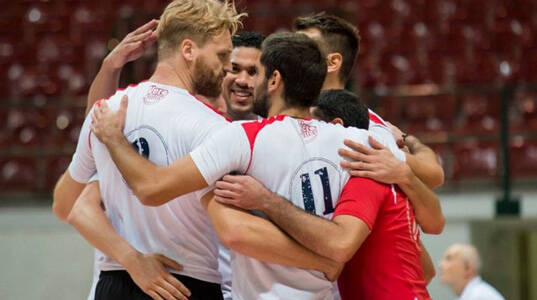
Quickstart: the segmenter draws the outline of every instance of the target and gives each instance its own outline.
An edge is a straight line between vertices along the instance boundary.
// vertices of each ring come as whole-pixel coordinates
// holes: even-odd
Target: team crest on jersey
[[[314,138],[318,133],[318,128],[315,126],[311,125],[306,122],[302,120],[300,120],[299,123],[301,130],[301,135],[305,138],[309,139],[310,138]]]
[[[145,104],[149,105],[154,104],[158,102],[168,95],[169,91],[163,88],[158,87],[154,85],[151,85],[150,88],[149,92],[145,95],[143,99]]]

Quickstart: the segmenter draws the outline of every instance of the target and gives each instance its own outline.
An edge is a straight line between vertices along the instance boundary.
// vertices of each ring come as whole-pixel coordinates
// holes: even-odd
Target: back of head
[[[343,58],[342,64],[339,75],[342,82],[346,82],[350,76],[353,67],[358,53],[360,37],[358,29],[353,25],[347,21],[341,18],[321,12],[312,16],[296,18],[294,22],[294,31],[306,30],[313,28],[319,30],[323,39],[320,46],[326,56],[330,53],[340,53]]]
[[[263,43],[262,48],[261,63],[264,65],[266,78],[269,79],[276,70],[280,73],[284,84],[284,93],[283,98],[288,106],[308,107],[312,105],[319,94],[326,75],[326,62],[316,42],[302,34],[292,33],[276,33],[267,37]]]
[[[369,125],[369,114],[368,109],[358,98],[355,94],[345,90],[326,90],[321,92],[316,104],[316,107],[313,113],[315,116],[324,121],[329,122],[337,118],[342,119],[345,127],[354,127],[362,129],[368,129]]]
[[[161,16],[157,30],[158,52],[159,60],[169,57],[181,44],[183,40],[190,39],[202,46],[208,39],[221,33],[226,29],[233,35],[242,24],[240,19],[247,14],[237,12],[233,2],[214,0],[173,0],[165,9]]]
[[[232,40],[233,48],[243,47],[261,49],[265,36],[260,33],[256,32],[241,32],[232,36]]]

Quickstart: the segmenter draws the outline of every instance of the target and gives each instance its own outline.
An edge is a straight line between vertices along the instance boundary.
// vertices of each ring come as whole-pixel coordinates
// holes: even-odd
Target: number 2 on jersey
[[[326,167],[314,171],[314,173],[320,177],[321,182],[323,190],[323,198],[325,206],[324,215],[326,215],[334,212],[328,174],[328,171]],[[300,176],[302,184],[302,193],[304,204],[304,209],[308,212],[314,214],[316,213],[312,187],[309,173],[305,173]]]

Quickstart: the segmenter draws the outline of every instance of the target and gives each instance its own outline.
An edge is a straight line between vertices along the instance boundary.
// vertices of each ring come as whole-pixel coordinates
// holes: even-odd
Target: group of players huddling
[[[132,32],[106,57],[89,91],[87,114],[72,162],[55,187],[53,209],[57,216],[73,225],[96,249],[95,264],[98,274],[90,299],[410,299],[431,299],[425,286],[434,275],[433,265],[420,240],[420,232],[439,234],[445,223],[437,197],[431,189],[443,184],[443,172],[433,151],[414,137],[403,133],[364,106],[353,93],[344,90],[359,49],[358,29],[342,19],[322,13],[295,19],[293,33],[276,33],[264,38],[261,34],[249,32],[236,33],[245,14],[237,12],[232,2],[215,0],[174,0],[166,7],[159,20],[153,20]],[[155,42],[158,47],[158,61],[155,71],[148,80],[116,91],[122,66],[138,58]]]

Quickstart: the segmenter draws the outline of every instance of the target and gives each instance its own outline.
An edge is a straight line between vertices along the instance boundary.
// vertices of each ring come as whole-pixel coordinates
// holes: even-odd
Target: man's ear
[[[187,62],[192,62],[195,60],[197,53],[197,45],[192,40],[188,39],[184,39],[181,44],[180,47],[180,51],[182,55]]]
[[[270,78],[269,77],[268,84],[268,92],[272,92],[278,89],[282,84],[283,86],[283,81],[281,75],[278,70],[275,70]]]
[[[339,53],[331,53],[327,55],[327,72],[330,73],[338,72],[341,68],[343,61],[342,55]]]
[[[334,119],[329,123],[335,124],[339,124],[343,126],[344,126],[344,123],[342,119],[338,117]]]

